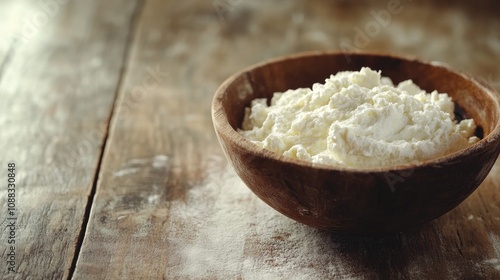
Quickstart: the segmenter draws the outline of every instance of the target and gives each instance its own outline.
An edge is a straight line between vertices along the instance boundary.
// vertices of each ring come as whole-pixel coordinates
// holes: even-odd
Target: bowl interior
[[[455,111],[459,117],[473,118],[478,126],[477,135],[481,137],[488,135],[498,126],[500,116],[498,103],[492,91],[462,74],[454,72],[442,65],[425,63],[415,59],[408,60],[397,57],[370,54],[316,53],[299,55],[273,61],[256,66],[234,76],[225,89],[222,98],[222,106],[230,126],[235,130],[240,127],[244,116],[244,110],[254,98],[271,98],[274,92],[280,92],[301,87],[309,87],[318,82],[324,83],[326,78],[340,71],[358,71],[363,67],[369,67],[374,70],[382,70],[382,76],[390,77],[395,84],[411,78],[415,83],[428,92],[435,90],[442,93],[448,93],[459,108]]]

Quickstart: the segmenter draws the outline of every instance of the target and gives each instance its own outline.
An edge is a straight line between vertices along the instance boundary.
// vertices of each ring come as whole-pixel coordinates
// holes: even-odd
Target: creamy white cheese
[[[454,114],[454,103],[447,94],[436,92],[426,93],[410,80],[404,81],[395,87],[388,77],[381,77],[380,73],[365,67],[358,72],[340,72],[327,79],[324,84],[317,83],[313,85],[312,89],[302,88],[274,94],[268,107],[267,99],[256,99],[251,102],[251,107],[246,109],[244,120],[239,133],[256,144],[264,148],[286,156],[316,163],[364,168],[370,168],[418,162],[434,158],[460,150],[479,140],[474,134],[476,127],[473,119],[467,119],[457,123]]]

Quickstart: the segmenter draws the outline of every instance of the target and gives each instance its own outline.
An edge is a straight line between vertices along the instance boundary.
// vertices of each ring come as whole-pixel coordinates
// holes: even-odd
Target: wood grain
[[[218,0],[166,1],[156,0],[134,1],[58,1],[57,12],[44,11],[37,0],[0,2],[0,128],[0,165],[14,160],[18,166],[19,228],[18,279],[74,279],[221,278],[254,278],[265,269],[283,270],[295,260],[307,257],[293,251],[298,245],[290,241],[299,226],[274,213],[249,192],[230,201],[240,212],[232,212],[221,198],[229,188],[243,187],[241,181],[228,169],[212,128],[210,109],[212,95],[223,80],[242,68],[265,59],[306,50],[360,50],[418,56],[428,60],[440,60],[483,79],[500,90],[500,51],[498,5],[493,0],[474,4],[463,0],[459,5],[430,1],[401,1],[401,12],[391,15],[390,22],[360,41],[358,29],[366,32],[366,25],[376,20],[373,14],[387,9],[388,1],[234,1]],[[297,278],[305,271],[320,278],[407,279],[499,279],[500,270],[500,165],[497,161],[490,174],[476,192],[447,215],[411,231],[383,236],[357,236],[328,234],[301,227],[307,245],[323,240],[324,259],[310,259],[291,270]],[[228,212],[232,222],[248,225],[235,232],[223,218]],[[0,232],[0,257],[4,262],[6,230]],[[25,19],[32,21],[35,15],[39,21],[32,30],[25,29]],[[232,244],[241,244],[241,251],[221,253]],[[0,206],[4,209],[6,191],[4,187],[0,192]],[[189,250],[202,245],[204,256]],[[187,221],[182,214],[195,214]],[[12,279],[1,270],[1,278]],[[266,225],[279,231],[270,233]],[[2,211],[0,226],[5,226]],[[97,182],[94,195],[91,185]],[[273,217],[262,221],[262,215]],[[212,254],[222,260],[211,260]]]
[[[88,3],[79,1],[50,1],[53,6],[47,8],[38,1],[3,1],[0,6],[2,38],[0,52],[0,64],[3,60],[0,76],[0,126],[2,130],[0,136],[1,174],[6,174],[7,162],[14,162],[17,167],[17,186],[18,212],[16,246],[17,274],[7,274],[5,263],[7,251],[4,246],[6,234],[4,216],[6,209],[7,189],[3,181],[0,195],[2,236],[1,241],[2,278],[29,279],[56,279],[67,278],[79,246],[79,240],[103,144],[119,78],[129,31],[128,26],[134,7],[134,2],[113,1]],[[11,45],[4,47],[5,41]]]
[[[170,255],[170,248],[165,239],[170,231],[168,224],[169,201],[182,199],[190,187],[200,182],[206,174],[205,168],[208,155],[219,152],[209,117],[211,93],[217,85],[216,79],[207,81],[201,77],[211,72],[207,65],[203,65],[203,55],[190,50],[192,45],[201,48],[212,39],[208,36],[197,37],[195,30],[205,27],[183,26],[186,18],[172,16],[177,9],[187,9],[182,5],[187,5],[193,17],[210,11],[211,4],[200,7],[195,3],[178,3],[159,1],[147,1],[140,16],[131,56],[120,92],[120,101],[115,110],[118,114],[114,118],[108,146],[106,150],[97,191],[81,253],[75,272],[75,278],[93,277],[116,278],[160,278],[168,274],[165,270],[165,264]],[[209,22],[212,27],[218,27],[218,19],[212,18]],[[165,16],[165,11],[171,11],[171,16]],[[186,32],[185,28],[191,28],[194,32]]]
[[[111,278],[177,278],[185,265],[182,252],[196,233],[193,226],[177,220],[178,203],[188,203],[190,189],[209,183],[231,184],[225,179],[226,173],[209,167],[214,159],[222,156],[210,123],[210,103],[213,92],[224,79],[243,67],[270,57],[310,49],[342,49],[341,40],[353,40],[356,35],[355,25],[360,26],[370,20],[370,9],[383,9],[386,3],[370,7],[339,2],[329,4],[308,1],[256,3],[245,1],[218,11],[207,1],[176,2],[147,1],[140,18],[112,127],[86,235],[75,273],[76,278],[94,277]],[[493,237],[500,233],[496,219],[500,216],[496,191],[499,186],[497,165],[478,191],[451,213],[414,231],[386,236],[364,237],[331,235],[332,243],[326,248],[340,255],[338,261],[346,268],[334,276],[340,278],[354,276],[362,278],[398,279],[431,278],[494,278],[498,273],[492,260],[499,258]],[[394,17],[390,26],[371,38],[364,51],[388,51],[444,61],[479,76],[499,77],[491,58],[476,50],[477,38],[494,38],[493,26],[498,26],[498,21],[488,18],[471,20],[468,13],[460,9],[427,4],[422,7],[405,4],[406,13]],[[265,263],[265,257],[275,256],[278,242],[286,239],[286,235],[269,240],[263,240],[243,229],[234,240],[245,240],[243,259],[253,257]],[[421,16],[428,18],[428,11],[445,14],[421,25]],[[493,44],[483,47],[489,56],[500,57]],[[214,201],[213,196],[193,203],[192,207]],[[450,49],[446,40],[459,40],[461,44]],[[216,271],[194,277],[218,278]],[[152,79],[151,69],[158,69],[157,81]],[[454,27],[461,28],[453,33],[446,32]],[[240,271],[235,277],[241,278],[245,271]],[[241,219],[255,219],[242,215]],[[321,273],[322,267],[313,267]],[[248,216],[254,213],[249,207]]]

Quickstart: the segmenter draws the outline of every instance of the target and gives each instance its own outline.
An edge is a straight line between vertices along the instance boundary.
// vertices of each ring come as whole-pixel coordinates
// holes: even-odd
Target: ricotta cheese
[[[395,86],[389,77],[381,77],[381,73],[365,67],[358,71],[347,71],[338,73],[325,80],[324,84],[316,83],[310,88],[301,88],[274,94],[269,105],[267,99],[254,99],[246,110],[240,134],[259,146],[285,156],[315,163],[362,168],[370,168],[419,162],[455,152],[480,140],[474,134],[476,127],[473,119],[465,119],[459,122],[455,120],[453,100],[446,94],[435,91],[428,93],[421,89],[409,79]]]

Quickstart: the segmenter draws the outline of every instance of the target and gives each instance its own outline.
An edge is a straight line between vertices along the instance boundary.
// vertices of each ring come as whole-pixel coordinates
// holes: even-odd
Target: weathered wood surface
[[[0,128],[1,187],[0,191],[1,219],[0,241],[1,279],[59,279],[69,277],[83,234],[88,205],[114,100],[130,29],[129,25],[135,4],[131,1],[91,1],[2,1],[0,5],[1,29],[0,52]],[[7,162],[16,163],[17,186],[16,259],[17,273],[7,273],[7,220]]]
[[[137,33],[115,116],[87,232],[75,276],[178,278],[258,278],[264,275],[281,278],[291,274],[279,274],[281,257],[288,256],[290,264],[301,259],[287,254],[286,246],[296,246],[287,237],[297,233],[292,230],[296,225],[280,216],[270,222],[270,229],[282,224],[282,232],[269,239],[256,235],[249,221],[249,228],[230,229],[235,217],[229,214],[227,224],[215,217],[219,211],[234,211],[206,206],[214,214],[192,211],[201,205],[221,203],[220,193],[235,184],[234,174],[220,167],[224,162],[211,126],[209,110],[211,96],[219,83],[240,68],[266,58],[309,49],[338,49],[349,48],[417,55],[426,59],[439,60],[494,81],[500,75],[492,57],[500,57],[496,27],[500,24],[492,17],[481,17],[475,12],[465,12],[463,7],[453,8],[428,6],[416,7],[403,2],[386,27],[380,28],[379,34],[366,35],[366,42],[357,39],[355,25],[361,28],[372,19],[370,11],[378,12],[386,6],[370,8],[345,2],[329,5],[313,2],[255,4],[248,1],[219,2],[193,1],[167,4],[162,1],[147,1],[140,17]],[[414,231],[382,237],[355,237],[331,235],[328,256],[337,255],[334,259],[309,259],[310,263],[296,266],[296,276],[383,278],[493,278],[499,275],[498,267],[499,201],[495,194],[500,185],[497,166],[478,192],[451,213]],[[260,214],[255,208],[272,211],[264,207],[251,195],[239,204],[248,206],[247,212],[235,212],[238,218],[254,222]],[[210,186],[211,182],[219,186],[214,193],[200,191],[205,197],[192,198],[188,190]],[[226,245],[220,239],[230,244],[241,243],[244,248],[240,254],[215,248]],[[226,227],[238,236],[214,236],[215,227]],[[326,238],[320,233],[310,229],[310,240]],[[241,261],[240,268],[231,267],[235,264],[227,255]],[[207,261],[212,249],[212,257],[228,265]],[[158,80],[152,79],[149,69],[156,69]],[[441,17],[428,18],[431,12]],[[151,83],[148,90],[145,83],[148,79]],[[187,216],[200,214],[199,219]],[[244,266],[251,259],[251,267]],[[423,26],[422,17],[428,20]]]
[[[245,189],[241,182],[227,166],[213,131],[210,116],[210,103],[213,92],[224,79],[241,68],[264,59],[305,50],[351,50],[382,51],[442,61],[486,80],[500,90],[500,20],[495,13],[499,6],[488,1],[470,4],[445,5],[402,0],[389,11],[388,1],[381,1],[375,7],[343,1],[330,2],[320,1],[172,1],[148,0],[138,4],[132,1],[69,1],[38,33],[31,43],[9,56],[9,45],[0,40],[0,61],[6,61],[0,71],[1,125],[2,165],[11,159],[19,163],[19,174],[27,177],[19,187],[19,278],[65,278],[71,274],[76,279],[137,279],[242,278],[247,279],[292,278],[429,279],[494,279],[500,277],[500,168],[498,162],[478,191],[447,215],[411,231],[392,235],[365,237],[328,234],[299,225],[277,214]],[[20,28],[23,14],[38,10],[36,1],[0,5],[0,15],[15,22],[7,28]],[[78,236],[85,221],[85,206],[90,210],[82,244]],[[391,17],[386,22],[374,18],[381,11],[388,11]],[[105,151],[101,152],[111,111],[112,115]],[[6,232],[2,231],[0,250],[4,261]],[[99,179],[93,196],[92,185],[97,170]],[[5,205],[5,189],[1,189],[1,206]],[[123,62],[127,47],[130,51]]]

